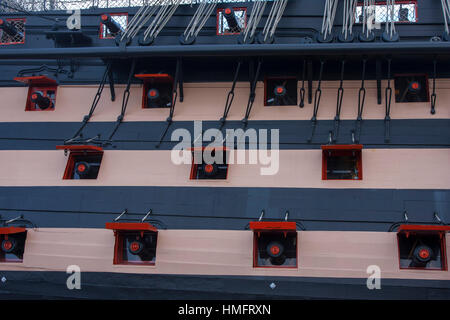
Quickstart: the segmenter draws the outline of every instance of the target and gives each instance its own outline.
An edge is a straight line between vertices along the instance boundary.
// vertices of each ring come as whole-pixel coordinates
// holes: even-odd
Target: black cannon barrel
[[[228,25],[229,29],[231,29],[235,32],[240,32],[241,29],[240,29],[236,16],[235,12],[233,8],[228,7],[223,11],[225,19],[227,20]]]
[[[112,19],[111,15],[107,14],[103,14],[102,16],[101,14],[101,23],[105,25],[109,30],[112,34],[116,34],[120,32],[122,30],[120,26],[117,22]]]

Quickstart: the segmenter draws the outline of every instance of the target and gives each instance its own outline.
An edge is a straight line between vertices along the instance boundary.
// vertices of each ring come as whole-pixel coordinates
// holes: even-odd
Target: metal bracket
[[[125,209],[121,214],[114,219],[114,221],[118,221],[122,216],[128,213],[128,209]]]

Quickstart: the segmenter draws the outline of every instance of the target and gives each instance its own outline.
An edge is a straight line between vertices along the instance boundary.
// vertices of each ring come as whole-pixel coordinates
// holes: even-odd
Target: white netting
[[[217,13],[218,17],[216,18],[218,19],[217,32],[218,35],[228,35],[237,34],[241,32],[246,26],[247,16],[247,9],[245,8],[232,8],[234,9],[234,13],[238,24],[238,27],[232,28],[228,25],[228,22],[223,13],[224,9],[219,9]]]
[[[408,3],[394,4],[393,21],[396,22],[417,22],[417,19],[416,15],[417,5],[416,1],[405,1]],[[384,23],[391,13],[387,8],[386,4],[384,3],[382,4],[375,4],[373,7],[375,11],[375,23]],[[355,15],[356,23],[362,23],[363,19],[362,4],[358,3]]]
[[[15,12],[14,8],[21,10],[32,11],[64,10],[84,9],[95,8],[107,8],[130,7],[140,7],[146,5],[159,5],[174,4],[178,1],[172,0],[4,0],[0,1],[8,6],[6,7],[0,5],[0,12]],[[252,2],[255,0],[217,0],[218,3],[248,2]],[[180,4],[197,4],[201,2],[201,0],[182,0]],[[269,2],[273,0],[265,0]]]
[[[1,29],[0,30],[0,45],[11,44],[17,44],[24,43],[25,27],[25,19],[6,19],[7,23],[11,24],[18,32],[15,36],[12,37],[5,32]]]

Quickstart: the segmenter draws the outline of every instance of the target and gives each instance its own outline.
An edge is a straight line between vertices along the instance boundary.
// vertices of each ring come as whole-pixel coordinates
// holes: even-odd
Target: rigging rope
[[[362,31],[360,39],[364,41],[371,41],[374,39],[373,26],[375,15],[375,0],[364,0],[362,11]]]
[[[239,59],[238,63],[233,80],[232,86],[227,96],[226,102],[224,110],[223,117],[220,119],[221,125],[219,130],[221,130],[225,124],[225,122],[234,99],[234,92],[237,81],[242,63],[241,59],[240,61]]]
[[[340,39],[344,41],[347,40],[353,39],[353,26],[355,22],[355,15],[357,4],[357,0],[344,0],[343,19],[343,25]]]
[[[358,113],[356,123],[356,127],[354,131],[354,142],[357,143],[360,141],[362,116],[364,108],[366,95],[365,82],[366,68],[367,60],[365,57],[363,60],[362,75],[361,86],[359,90],[358,97]]]
[[[444,25],[445,31],[444,38],[447,37],[447,39],[446,39],[448,42],[449,35],[450,33],[448,24],[450,19],[450,0],[441,0],[443,14],[444,16]]]
[[[286,7],[288,0],[277,0],[273,2],[267,21],[262,32],[263,40],[262,42],[264,43],[269,39],[273,39],[276,29],[282,17]]]
[[[247,39],[251,40],[254,36],[256,31],[256,29],[261,19],[263,13],[265,9],[267,3],[268,2],[263,0],[259,0],[254,2],[251,12],[249,20],[243,32],[243,43],[246,43]]]
[[[155,18],[148,28],[144,31],[144,42],[149,37],[156,38],[163,28],[167,23],[173,15],[180,4],[182,0],[176,0],[174,4],[170,5],[165,5],[160,8]]]
[[[390,140],[390,113],[392,96],[391,79],[391,58],[388,58],[388,67],[387,80],[388,80],[386,89],[385,90],[385,105],[386,103],[385,112],[385,142],[389,142]]]
[[[324,60],[321,60],[318,83],[317,90],[316,88],[314,99],[314,104],[313,115],[311,119],[312,125],[312,129],[311,134],[308,140],[309,144],[312,140],[314,136],[317,123],[317,116],[320,104],[321,97],[322,93],[321,87],[323,72],[323,70],[325,62]]]
[[[326,41],[332,40],[332,31],[336,14],[337,4],[338,6],[338,0],[326,0],[324,11],[322,27],[321,32],[321,40]]]
[[[199,5],[183,34],[184,38],[184,41],[188,41],[189,37],[195,39],[199,33],[214,10],[218,1],[218,0],[209,1],[203,0]]]
[[[140,30],[155,13],[158,8],[157,4],[153,6],[148,5],[142,7],[138,10],[133,18],[128,25],[126,30],[122,36],[121,39],[122,40],[126,37],[127,39],[131,39],[135,37]]]
[[[332,140],[334,143],[337,141],[339,134],[340,121],[340,117],[343,99],[344,91],[343,85],[344,79],[345,63],[347,62],[344,60],[342,60],[341,64],[340,85],[338,89],[337,96],[336,114],[334,120],[335,124],[334,129],[334,131],[332,135]]]
[[[302,79],[302,86],[300,90],[300,100],[299,107],[302,108],[304,107],[305,93],[305,87],[306,69],[306,62],[307,64],[306,58],[303,62]]]
[[[436,85],[437,67],[437,62],[436,57],[433,62],[433,87],[431,97],[431,111],[430,109],[431,114],[435,114],[436,98],[437,98],[436,91]]]
[[[107,64],[106,68],[101,81],[99,85],[98,90],[95,96],[89,112],[88,115],[85,115],[81,126],[77,131],[72,137],[72,138],[64,142],[67,143],[72,142],[75,138],[79,136],[85,127],[92,116],[97,106],[100,99],[107,79],[110,71],[111,69],[111,62],[110,60]]]
[[[126,110],[129,98],[131,84],[135,70],[136,64],[136,60],[134,59],[133,58],[132,62],[128,77],[127,84],[125,91],[124,90],[123,96],[121,112],[117,119],[116,124],[113,130],[108,139],[108,141],[111,141],[113,136],[114,136],[123,120]]]
[[[386,14],[385,31],[382,37],[384,41],[398,41],[398,35],[395,29],[394,15],[395,7],[395,0],[387,0],[386,3]]]

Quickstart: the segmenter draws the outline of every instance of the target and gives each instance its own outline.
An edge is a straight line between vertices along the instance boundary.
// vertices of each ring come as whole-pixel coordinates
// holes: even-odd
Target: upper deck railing
[[[16,12],[19,10],[31,12],[49,11],[56,10],[70,10],[79,9],[102,8],[115,8],[140,7],[146,5],[157,5],[172,4],[176,1],[170,0],[0,0],[0,12]],[[255,0],[218,0],[217,3],[252,2]],[[180,4],[197,4],[201,2],[205,2],[205,0],[182,0]],[[212,2],[212,0],[206,0],[206,2]]]

